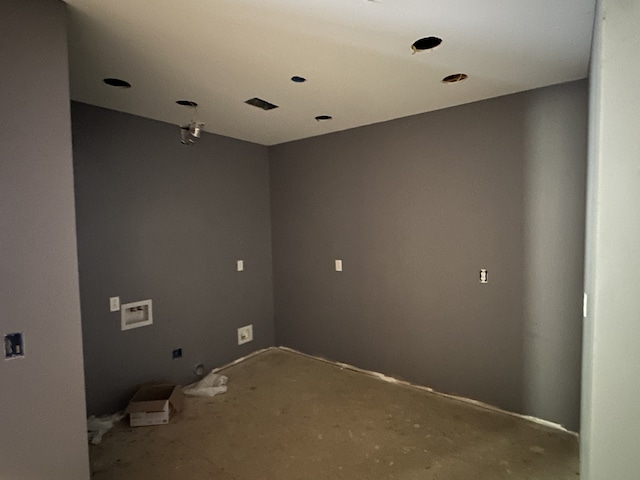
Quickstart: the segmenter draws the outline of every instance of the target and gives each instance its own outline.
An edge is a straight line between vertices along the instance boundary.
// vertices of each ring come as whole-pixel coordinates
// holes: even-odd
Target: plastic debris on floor
[[[88,438],[91,443],[95,445],[99,444],[102,440],[103,435],[111,429],[117,421],[118,422],[124,418],[125,414],[124,412],[119,412],[112,415],[98,417],[90,416],[87,420],[87,428]]]
[[[199,381],[183,388],[183,393],[187,395],[203,397],[212,397],[218,394],[225,393],[227,390],[227,377],[216,373],[212,372]]]

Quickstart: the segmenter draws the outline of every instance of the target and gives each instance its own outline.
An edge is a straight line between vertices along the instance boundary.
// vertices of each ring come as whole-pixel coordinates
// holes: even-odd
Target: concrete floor
[[[223,373],[229,377],[229,392],[212,398],[188,398],[184,410],[164,426],[129,428],[126,419],[105,435],[100,445],[90,447],[92,479],[214,480],[366,479],[431,480],[460,479],[489,480],[508,479],[565,480],[578,478],[578,439],[573,435],[552,429],[503,413],[487,409],[400,384],[392,384],[366,374],[281,349],[272,349],[227,368]]]

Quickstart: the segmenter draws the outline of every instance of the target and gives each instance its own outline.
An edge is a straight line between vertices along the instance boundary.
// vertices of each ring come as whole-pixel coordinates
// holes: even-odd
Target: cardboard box
[[[184,396],[180,387],[175,385],[151,385],[141,387],[132,398],[127,407],[126,411],[130,416],[130,426],[143,426],[167,424],[172,412],[182,410],[184,402]]]

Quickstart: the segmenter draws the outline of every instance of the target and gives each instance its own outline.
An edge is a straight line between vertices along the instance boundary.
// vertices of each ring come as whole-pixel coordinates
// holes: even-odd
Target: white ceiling
[[[204,130],[261,144],[271,145],[587,77],[595,0],[162,0],[65,0],[69,7],[69,44],[72,99],[179,125],[191,121],[192,109],[175,104],[175,100],[186,99],[198,102],[197,119],[206,123]],[[439,36],[444,42],[435,50],[411,55],[411,43],[426,36]],[[280,106],[267,112],[243,103],[256,96]],[[107,77],[121,78],[133,84],[131,89],[110,88],[101,81]],[[442,77],[461,72],[470,75],[466,82],[443,85]],[[289,79],[296,74],[307,78],[307,83],[295,84]],[[333,115],[332,121],[317,122],[316,115]]]

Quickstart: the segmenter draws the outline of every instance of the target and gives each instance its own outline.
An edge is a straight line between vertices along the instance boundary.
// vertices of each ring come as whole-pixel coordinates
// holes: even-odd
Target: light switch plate
[[[342,260],[335,260],[335,270],[338,272],[342,272],[343,270]]]
[[[240,272],[244,270],[244,264],[243,260],[237,260],[237,271]]]

